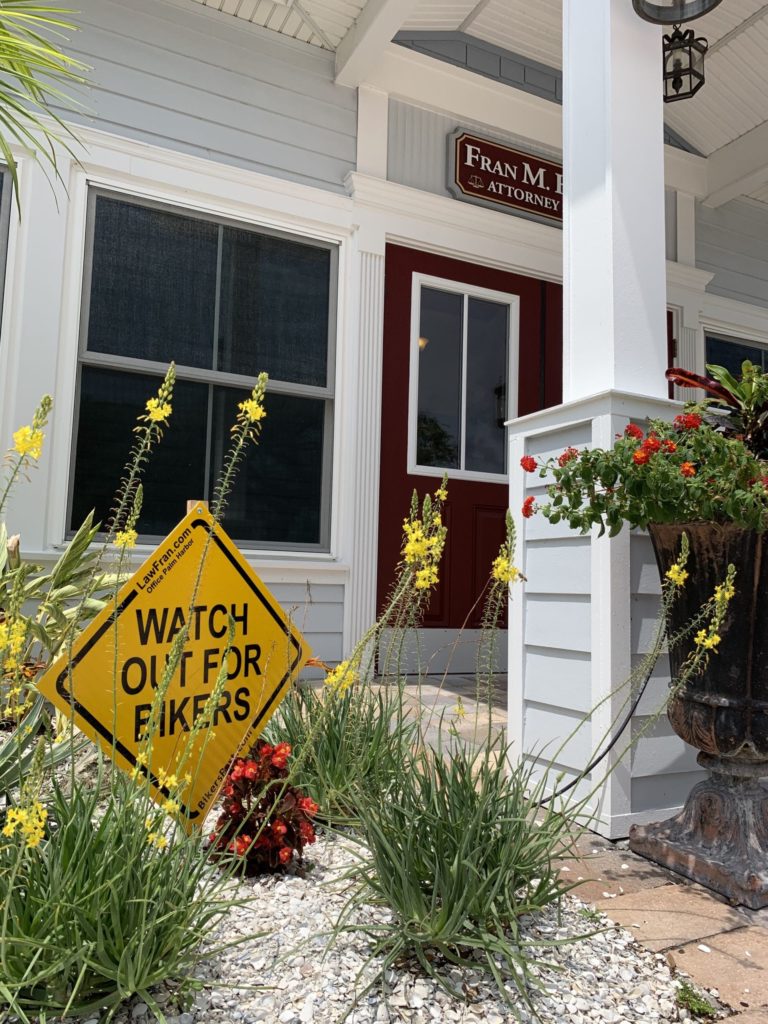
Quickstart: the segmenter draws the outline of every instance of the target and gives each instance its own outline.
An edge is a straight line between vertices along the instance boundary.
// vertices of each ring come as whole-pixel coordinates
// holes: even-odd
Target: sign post
[[[173,798],[180,804],[181,822],[190,829],[201,825],[222,784],[232,759],[257,738],[311,653],[299,631],[295,630],[275,599],[202,503],[194,503],[187,515],[119,591],[116,598],[84,630],[67,656],[58,659],[39,681],[38,690],[68,717],[125,771],[147,774],[153,797],[160,802]],[[189,632],[170,682],[158,696],[174,639],[185,629]],[[189,785],[174,793],[163,782],[183,763],[191,775]],[[226,677],[214,707],[209,701],[222,671]],[[147,730],[152,721],[151,758],[146,758]],[[190,750],[190,738],[200,742]],[[230,623],[235,630],[229,643]]]

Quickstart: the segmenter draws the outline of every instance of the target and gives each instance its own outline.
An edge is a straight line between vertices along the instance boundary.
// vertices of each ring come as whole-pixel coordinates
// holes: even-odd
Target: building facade
[[[179,375],[172,424],[148,474],[138,561],[182,517],[187,499],[211,496],[236,403],[260,369],[270,374],[267,427],[232,496],[227,528],[325,661],[339,661],[373,620],[399,556],[401,522],[414,487],[423,493],[449,473],[448,544],[443,574],[413,658],[442,671],[460,626],[467,641],[452,652],[451,671],[472,669],[475,603],[503,535],[504,511],[524,494],[514,464],[519,455],[592,440],[595,409],[574,417],[564,383],[562,210],[563,106],[561,3],[547,0],[534,20],[523,3],[377,0],[284,5],[266,0],[83,0],[69,51],[93,68],[79,110],[65,112],[80,142],[60,154],[61,180],[52,185],[27,154],[18,152],[24,214],[17,220],[4,178],[0,223],[6,247],[0,363],[0,439],[5,445],[46,391],[56,397],[46,453],[32,482],[18,491],[9,515],[28,557],[50,561],[91,507],[104,519],[127,452],[131,422],[172,359]],[[768,24],[753,17],[760,4],[737,0],[709,17],[709,32],[721,40],[707,102],[668,118],[658,215],[666,258],[665,356],[700,372],[706,363],[768,358],[768,177],[742,138],[760,129],[759,96],[750,123],[722,127],[721,66]],[[626,644],[596,682],[594,541],[551,532],[523,534],[527,585],[510,618],[510,723],[513,737],[526,749],[553,742],[594,706],[612,673],[641,659],[655,617],[657,590],[648,540],[640,535],[624,542]],[[663,724],[635,747],[599,820],[608,834],[681,803],[696,770],[693,757]],[[561,758],[565,774],[579,768],[597,735],[585,728]],[[602,424],[648,415],[648,403],[616,405]],[[594,6],[629,6],[622,0],[589,0]],[[659,665],[655,696],[665,687]]]

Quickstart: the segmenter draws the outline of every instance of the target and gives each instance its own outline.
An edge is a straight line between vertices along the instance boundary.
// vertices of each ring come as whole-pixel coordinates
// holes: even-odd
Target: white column
[[[564,248],[564,401],[571,401],[610,389],[661,398],[666,392],[664,177],[661,30],[637,17],[629,0],[563,0],[563,54],[564,76],[563,123],[565,193]]]

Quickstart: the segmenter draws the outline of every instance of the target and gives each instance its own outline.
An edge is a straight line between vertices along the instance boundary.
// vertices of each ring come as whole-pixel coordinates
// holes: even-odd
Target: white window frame
[[[336,583],[347,572],[348,540],[352,527],[351,499],[355,493],[352,468],[343,457],[344,444],[349,445],[349,427],[343,414],[345,396],[354,386],[354,361],[350,355],[350,338],[356,310],[353,285],[356,222],[351,198],[336,194],[84,127],[78,133],[86,147],[86,157],[69,165],[67,193],[60,198],[60,206],[67,210],[66,227],[56,239],[56,256],[64,255],[54,393],[58,398],[55,429],[51,433],[50,460],[43,532],[38,542],[41,551],[62,548],[67,532],[67,504],[72,433],[75,414],[88,189],[92,186],[195,213],[201,213],[254,227],[337,244],[339,253],[336,316],[337,327],[335,393],[336,413],[333,436],[333,478],[331,482],[331,550],[270,549],[249,542],[241,547],[248,558],[261,559],[285,580],[303,581],[310,570],[316,576],[319,566],[325,566],[328,580]],[[136,564],[152,550],[152,544],[140,542],[132,559]]]
[[[419,345],[422,289],[426,287],[461,295],[464,299],[462,352],[461,439],[460,463],[464,462],[466,439],[466,373],[467,365],[468,303],[471,298],[483,299],[507,306],[509,311],[509,324],[506,390],[507,398],[506,420],[517,417],[517,388],[519,373],[519,337],[520,297],[512,293],[496,291],[448,279],[416,273],[412,275],[411,301],[410,352],[408,384],[408,431],[407,474],[440,478],[446,473],[450,479],[506,484],[509,477],[509,466],[504,473],[493,473],[462,469],[418,465],[417,459],[417,441],[419,362]]]
[[[207,221],[217,227],[220,239],[224,228],[244,229],[265,236],[316,245],[330,253],[327,359],[327,383],[325,387],[272,380],[268,384],[267,393],[320,400],[324,403],[324,418],[319,535],[319,542],[257,542],[250,539],[234,538],[242,549],[257,544],[263,549],[276,552],[293,551],[324,554],[330,550],[331,534],[334,423],[336,415],[335,377],[339,264],[338,244],[273,229],[206,212],[89,184],[87,195],[85,250],[83,264],[83,285],[77,365],[77,386],[75,391],[72,439],[67,496],[67,536],[75,535],[71,517],[74,489],[81,370],[87,366],[125,373],[141,373],[162,379],[168,364],[151,360],[90,350],[87,346],[93,264],[93,239],[96,215],[96,202],[99,197]],[[176,379],[209,385],[250,390],[254,377],[237,373],[176,364]],[[205,454],[204,480],[209,479],[212,439],[209,436]],[[163,539],[161,535],[141,533],[141,542],[153,546]],[[214,326],[213,353],[215,360],[218,324]]]

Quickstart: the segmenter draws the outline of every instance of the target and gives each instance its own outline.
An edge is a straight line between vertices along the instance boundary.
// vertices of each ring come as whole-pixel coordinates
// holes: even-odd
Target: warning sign
[[[221,528],[215,526],[208,510],[199,505],[188,514],[119,591],[116,603],[111,603],[89,625],[74,644],[70,660],[58,659],[38,682],[39,690],[124,769],[148,775],[155,800],[177,800],[184,823],[201,825],[222,784],[233,757],[255,741],[311,653],[300,634],[293,628],[275,599]],[[187,638],[169,683],[164,676],[174,642],[186,628]],[[172,788],[165,781],[178,772],[187,782]],[[224,682],[216,700],[216,684],[223,674]],[[153,727],[150,749],[146,735],[151,722]],[[229,647],[230,622],[235,634]]]

